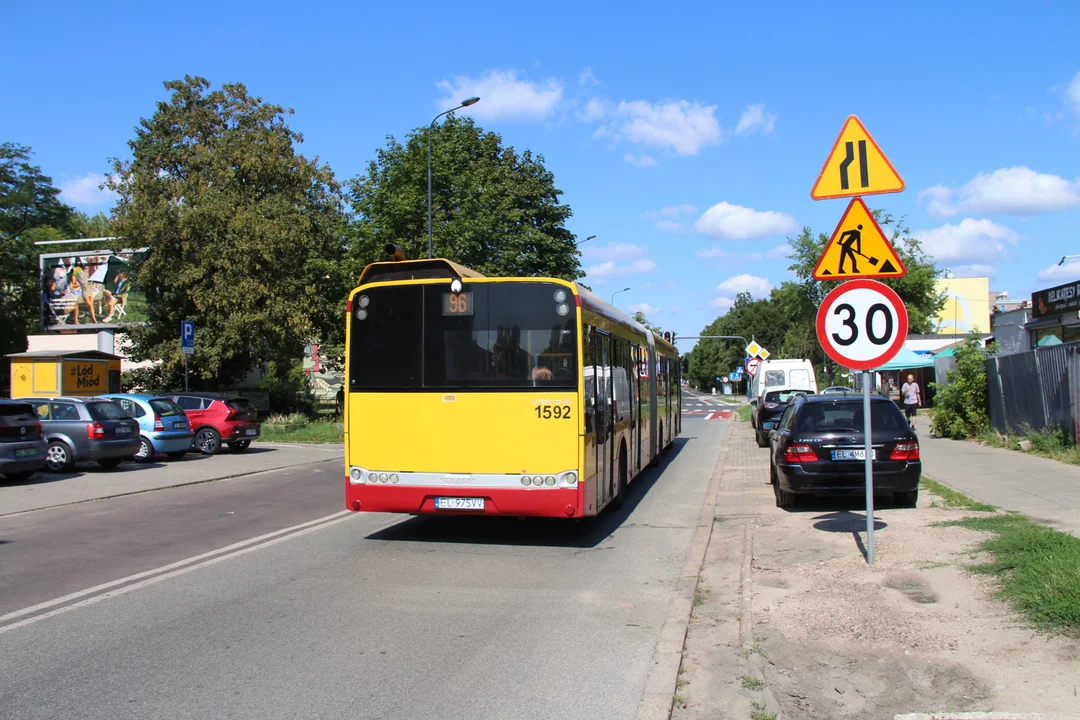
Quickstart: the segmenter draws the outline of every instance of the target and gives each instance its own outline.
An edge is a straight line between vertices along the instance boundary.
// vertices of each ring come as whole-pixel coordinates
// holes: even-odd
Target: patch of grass
[[[935,495],[945,507],[959,508],[982,512],[996,512],[996,507],[973,499],[963,493],[948,487],[924,475],[920,481],[921,488]]]
[[[302,425],[275,425],[266,423],[262,424],[260,439],[265,441],[276,442],[317,443],[344,443],[344,429],[334,422],[317,421]]]
[[[676,689],[681,690],[689,684],[689,681],[684,678],[680,676],[676,682]]]
[[[752,711],[750,716],[750,720],[776,720],[777,716],[777,713],[767,711],[764,705],[755,701],[751,703],[752,707]]]
[[[739,407],[735,410],[735,414],[738,416],[741,421],[746,422],[750,422],[752,408],[748,405],[744,405]]]
[[[677,692],[674,696],[674,702],[676,705],[685,706],[687,703],[687,699]]]
[[[707,598],[705,594],[699,591],[695,591],[693,602],[694,607],[699,607],[705,603]]]
[[[754,653],[758,654],[763,658],[767,658],[767,655],[764,649],[759,645],[755,643],[749,648],[745,648],[741,650],[741,653],[744,658]]]
[[[1034,523],[1018,513],[976,518],[972,517],[937,524],[943,526],[958,526],[994,534],[978,546],[980,550],[991,554],[990,562],[969,566],[973,573],[996,575],[1000,586],[997,594],[1041,629],[1072,633],[1080,632],[1080,538]]]
[[[741,680],[743,688],[748,690],[755,691],[761,690],[764,684],[761,679],[751,676],[743,676]]]

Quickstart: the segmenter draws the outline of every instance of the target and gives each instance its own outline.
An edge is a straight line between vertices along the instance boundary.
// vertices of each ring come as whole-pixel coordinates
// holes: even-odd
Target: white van
[[[752,399],[759,401],[766,390],[805,390],[812,394],[816,394],[817,390],[816,380],[812,363],[806,359],[781,359],[761,361],[754,378],[753,395]]]

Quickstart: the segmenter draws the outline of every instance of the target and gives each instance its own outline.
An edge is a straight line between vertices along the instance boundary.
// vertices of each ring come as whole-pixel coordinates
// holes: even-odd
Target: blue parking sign
[[[183,354],[193,354],[195,347],[195,325],[193,321],[181,321],[181,349]]]

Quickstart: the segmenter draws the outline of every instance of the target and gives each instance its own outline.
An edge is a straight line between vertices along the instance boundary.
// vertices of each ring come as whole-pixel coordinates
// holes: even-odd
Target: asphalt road
[[[675,449],[633,485],[625,509],[583,522],[465,518],[406,518],[388,515],[341,515],[341,469],[334,463],[49,510],[0,520],[0,614],[0,659],[0,718],[632,718],[637,710],[727,424],[688,417]],[[49,606],[49,599],[133,574],[145,576]],[[213,555],[229,544],[313,520],[317,524]],[[39,609],[12,619],[11,613],[39,603]],[[205,552],[205,560],[184,561]]]

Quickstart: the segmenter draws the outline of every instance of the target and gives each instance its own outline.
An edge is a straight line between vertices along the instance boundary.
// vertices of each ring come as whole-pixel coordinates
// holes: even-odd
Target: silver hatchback
[[[22,400],[31,404],[44,426],[48,443],[46,466],[53,472],[69,471],[76,462],[96,462],[103,468],[113,468],[139,451],[141,442],[138,422],[116,404],[101,398],[56,397],[52,398],[26,398]]]

